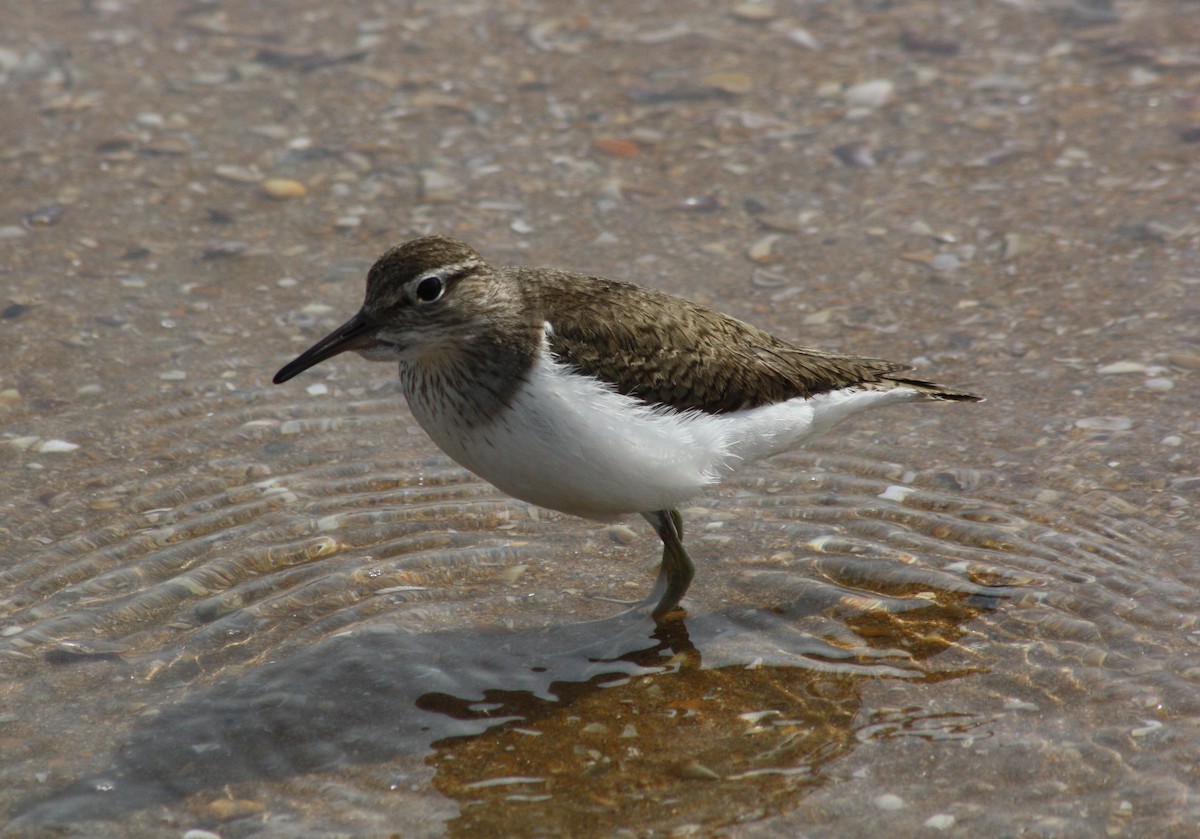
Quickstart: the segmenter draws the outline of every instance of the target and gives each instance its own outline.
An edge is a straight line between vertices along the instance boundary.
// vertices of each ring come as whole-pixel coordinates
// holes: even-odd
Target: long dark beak
[[[273,378],[273,383],[277,385],[287,381],[307,369],[340,353],[366,346],[372,342],[376,324],[360,311],[349,320],[282,368]]]

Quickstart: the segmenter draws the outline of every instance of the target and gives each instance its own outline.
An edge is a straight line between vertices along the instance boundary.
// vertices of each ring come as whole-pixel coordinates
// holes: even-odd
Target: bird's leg
[[[670,509],[641,514],[654,528],[664,545],[659,573],[651,593],[642,601],[629,601],[597,596],[597,599],[633,606],[632,612],[644,614],[646,609],[651,609],[650,614],[656,623],[662,624],[665,615],[677,607],[685,594],[694,576],[694,564],[682,544],[682,517],[676,509]]]
[[[676,509],[670,509],[641,514],[653,526],[664,545],[660,571],[653,590],[647,602],[658,601],[651,614],[655,620],[661,622],[665,615],[678,606],[693,579],[695,571],[694,564],[682,544],[682,517]]]

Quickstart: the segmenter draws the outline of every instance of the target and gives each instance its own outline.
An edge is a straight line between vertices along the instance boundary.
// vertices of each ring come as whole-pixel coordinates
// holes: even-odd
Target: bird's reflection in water
[[[463,805],[455,828],[522,832],[523,822],[564,830],[615,828],[641,818],[705,822],[721,814],[769,812],[821,779],[821,767],[853,747],[860,683],[869,678],[945,679],[969,670],[929,671],[927,660],[953,644],[960,624],[988,605],[984,592],[951,592],[920,600],[901,613],[863,613],[855,647],[803,633],[807,609],[801,602],[770,611],[747,609],[661,624],[633,612],[608,620],[533,630],[471,630],[414,634],[384,627],[348,632],[195,693],[136,726],[104,777],[83,780],[23,810],[15,826],[110,818],[140,807],[239,782],[280,780],[352,764],[423,755],[435,771],[434,787]],[[516,800],[524,807],[492,806]]]

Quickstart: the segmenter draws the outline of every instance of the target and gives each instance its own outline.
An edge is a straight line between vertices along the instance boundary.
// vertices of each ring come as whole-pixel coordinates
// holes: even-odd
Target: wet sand
[[[521,835],[870,836],[1194,836],[1198,827],[1195,510],[1200,491],[1200,224],[1200,18],[1193,2],[693,4],[682,19],[648,3],[603,16],[590,4],[152,4],[112,0],[57,8],[5,2],[0,47],[0,469],[7,492],[0,502],[0,805],[12,836],[66,828],[98,836]],[[920,375],[985,393],[983,405],[911,407],[857,419],[805,451],[753,467],[685,512],[698,569],[682,631],[656,638],[648,626],[601,620],[651,585],[659,544],[640,520],[608,528],[526,507],[473,479],[438,453],[408,415],[391,369],[344,356],[276,389],[270,375],[359,306],[366,267],[391,243],[434,231],[459,236],[497,263],[546,264],[642,282],[716,307],[804,345],[912,362]]]

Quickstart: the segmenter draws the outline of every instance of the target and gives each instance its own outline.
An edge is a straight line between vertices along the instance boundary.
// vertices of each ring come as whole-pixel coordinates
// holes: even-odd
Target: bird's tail
[[[889,375],[885,377],[887,381],[893,382],[897,385],[909,388],[918,392],[931,399],[946,401],[977,402],[985,401],[983,396],[973,393],[948,387],[938,384],[921,380],[898,377]]]

